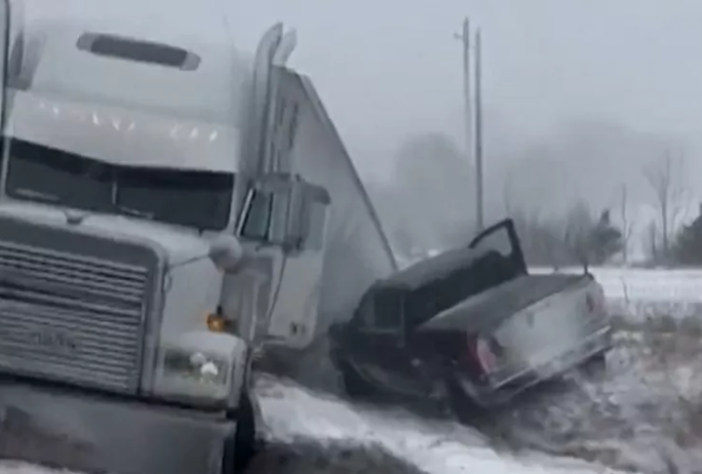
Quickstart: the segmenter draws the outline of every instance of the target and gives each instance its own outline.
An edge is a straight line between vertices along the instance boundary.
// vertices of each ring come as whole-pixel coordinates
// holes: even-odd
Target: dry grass
[[[505,431],[508,444],[519,450],[530,449],[556,455],[575,457],[605,465],[618,470],[654,474],[702,474],[702,336],[702,318],[673,318],[662,315],[637,321],[624,317],[614,317],[615,333],[615,347],[609,356],[606,371],[588,370],[572,373],[561,383],[538,391],[523,400],[524,404],[515,408],[511,416],[499,420]]]
[[[630,331],[639,332],[651,335],[670,334],[702,338],[702,316],[691,315],[680,317],[676,317],[666,314],[650,313],[639,319],[635,319],[629,316],[617,314],[611,316],[612,324],[617,331]]]
[[[660,385],[664,385],[675,399],[671,402],[664,402],[675,408],[658,416],[657,427],[662,435],[672,441],[673,449],[664,449],[660,444],[651,445],[651,449],[656,451],[665,464],[665,472],[672,474],[687,473],[702,473],[702,466],[699,461],[702,450],[702,383],[695,387],[686,386],[680,379],[681,371],[685,371],[691,376],[690,381],[694,380],[694,376],[702,380],[702,317],[691,316],[677,318],[666,315],[648,316],[645,321],[635,324],[623,322],[621,328],[639,335],[642,342],[631,346],[639,349],[638,357],[647,363],[647,372],[661,374],[662,382],[658,380],[652,390],[660,390]],[[621,325],[623,317],[616,323]]]

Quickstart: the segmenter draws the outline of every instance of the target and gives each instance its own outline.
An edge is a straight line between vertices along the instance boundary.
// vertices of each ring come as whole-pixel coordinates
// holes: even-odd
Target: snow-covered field
[[[631,320],[643,321],[650,317],[671,316],[677,318],[702,316],[702,269],[658,270],[615,268],[594,268],[588,269],[603,286],[612,313],[626,317]],[[558,271],[568,273],[582,273],[582,268],[566,268]],[[531,268],[532,273],[552,273],[553,269]]]
[[[702,473],[702,380],[696,376],[702,371],[702,344],[697,337],[637,330],[619,332],[617,346],[608,357],[607,370],[599,373],[580,372],[528,394],[518,405],[477,422],[474,428],[461,427],[448,420],[425,420],[404,411],[355,406],[333,397],[313,393],[291,382],[266,376],[260,378],[257,386],[268,427],[269,449],[258,458],[252,467],[252,474],[366,473],[370,474],[417,473],[547,474],[637,472],[655,474],[673,473],[688,474]],[[702,271],[658,271],[606,269],[591,269],[603,286],[610,303],[631,318],[645,320],[645,315],[676,309],[675,315],[693,315],[702,305]],[[34,466],[6,463],[0,466],[0,474],[39,474],[48,470]]]
[[[315,445],[322,465],[331,469],[329,453],[355,452],[356,465],[374,472],[408,472],[449,473],[480,472],[490,474],[523,473],[605,473],[615,469],[646,473],[702,473],[702,413],[702,380],[695,375],[702,371],[702,345],[698,338],[638,330],[619,332],[616,350],[609,354],[606,372],[596,374],[579,373],[531,393],[518,406],[497,414],[469,429],[447,421],[428,421],[398,410],[393,412],[355,406],[333,398],[316,395],[292,384],[268,379],[262,381],[263,406],[271,427],[271,436],[288,446],[305,445],[304,455],[296,457],[300,472],[311,472],[319,463],[309,455],[310,444]],[[680,318],[699,315],[702,304],[702,271],[662,271],[595,268],[590,270],[602,284],[612,311],[642,322],[654,315],[668,314]],[[339,466],[348,465],[340,456],[332,456]]]

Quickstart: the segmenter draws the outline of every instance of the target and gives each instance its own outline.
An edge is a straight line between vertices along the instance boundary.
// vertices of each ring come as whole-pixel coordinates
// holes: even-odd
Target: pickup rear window
[[[457,269],[447,275],[431,280],[424,285],[415,289],[407,295],[406,312],[406,317],[410,325],[418,325],[470,297],[513,278],[517,275],[509,260],[498,252],[491,250],[471,264],[465,267]]]

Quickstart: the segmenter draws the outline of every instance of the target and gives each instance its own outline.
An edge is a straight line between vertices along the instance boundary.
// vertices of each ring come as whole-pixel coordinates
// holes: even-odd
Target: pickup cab
[[[344,391],[353,398],[433,401],[450,408],[459,419],[468,420],[479,410],[503,405],[531,386],[592,361],[602,362],[611,344],[611,328],[605,307],[602,288],[591,275],[529,275],[513,221],[507,219],[482,232],[465,248],[448,251],[418,263],[374,284],[365,294],[350,321],[334,325],[330,331],[331,358],[341,375]],[[500,251],[493,243],[506,242],[506,250]]]

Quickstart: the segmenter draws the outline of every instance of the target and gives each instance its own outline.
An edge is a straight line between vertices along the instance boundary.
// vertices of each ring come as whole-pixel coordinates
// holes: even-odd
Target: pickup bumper
[[[147,404],[136,400],[117,399],[108,395],[62,387],[49,386],[26,381],[0,379],[0,457],[12,459],[83,472],[111,472],[117,474],[220,474],[222,456],[226,439],[232,437],[236,424],[220,414],[207,414],[195,410]]]
[[[608,351],[612,346],[612,327],[608,325],[601,328],[583,340],[576,346],[547,362],[534,367],[529,367],[514,371],[509,377],[500,380],[498,384],[477,386],[466,380],[461,380],[460,384],[476,403],[483,408],[492,408],[505,404],[524,391],[542,382],[556,377],[583,364],[596,355]]]

